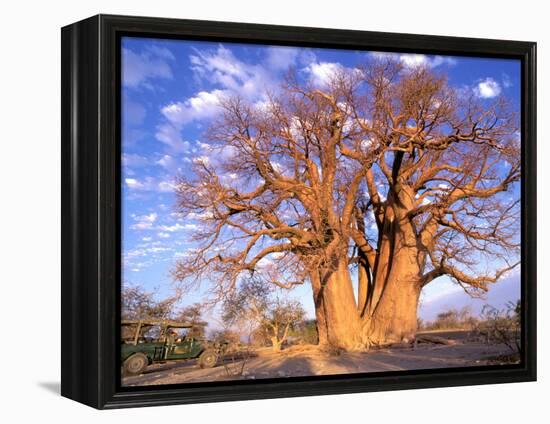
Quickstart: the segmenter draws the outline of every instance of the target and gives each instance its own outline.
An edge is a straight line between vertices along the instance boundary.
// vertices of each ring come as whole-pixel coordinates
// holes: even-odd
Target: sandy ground
[[[494,362],[495,357],[511,354],[510,349],[503,345],[491,345],[475,341],[469,341],[465,332],[437,333],[457,342],[453,345],[421,344],[394,347],[372,350],[368,352],[333,354],[321,351],[315,346],[303,346],[290,348],[275,354],[268,349],[259,349],[247,359],[242,375],[238,374],[243,363],[241,359],[224,358],[217,367],[210,369],[200,369],[195,361],[182,362],[182,361],[151,365],[144,374],[123,378],[122,385],[131,386],[173,384],[196,382],[245,379],[280,378],[287,377],[376,372],[473,366],[483,365]]]

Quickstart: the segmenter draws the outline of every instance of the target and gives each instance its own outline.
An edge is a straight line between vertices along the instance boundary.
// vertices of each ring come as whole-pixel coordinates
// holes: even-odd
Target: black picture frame
[[[535,381],[536,375],[536,43],[532,42],[464,38],[221,22],[104,15],[98,15],[62,28],[62,128],[62,374],[61,395],[98,409],[143,406],[333,394],[341,393]],[[270,379],[263,381],[232,381],[171,386],[122,388],[120,384],[119,340],[121,256],[120,172],[120,38],[125,35],[166,38],[211,40],[284,45],[489,57],[512,58],[521,60],[522,168],[521,194],[522,198],[522,256],[521,279],[523,357],[520,365],[496,366],[319,377],[315,378]]]

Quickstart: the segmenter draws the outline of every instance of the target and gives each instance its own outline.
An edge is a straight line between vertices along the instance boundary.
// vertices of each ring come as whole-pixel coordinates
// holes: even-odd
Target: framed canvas
[[[525,42],[219,22],[99,15],[62,28],[62,395],[96,408],[111,408],[529,381],[536,380],[536,112],[536,43]]]

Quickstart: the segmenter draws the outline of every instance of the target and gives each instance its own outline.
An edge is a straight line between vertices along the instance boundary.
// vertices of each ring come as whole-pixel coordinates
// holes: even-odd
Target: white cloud
[[[193,212],[189,213],[187,216],[188,219],[197,220],[206,220],[210,219],[214,216],[212,212],[207,210],[201,213],[197,213]]]
[[[133,154],[123,153],[122,156],[122,162],[125,168],[126,167],[140,167],[145,166],[149,164],[149,160],[145,157],[137,154]]]
[[[295,64],[296,61],[300,52],[299,48],[290,47],[276,46],[272,46],[267,49],[267,53],[266,64],[270,69],[280,70],[284,70]]]
[[[219,106],[221,98],[227,93],[221,90],[214,90],[210,92],[206,91],[201,91],[194,96],[182,102],[170,103],[161,109],[162,114],[167,118],[167,120],[178,127],[180,127],[195,120],[205,119],[214,117],[220,110]]]
[[[164,254],[168,252],[173,252],[174,248],[165,246],[151,246],[149,247],[139,247],[125,252],[123,260],[124,266],[132,269],[136,269],[140,270],[162,260],[167,257]],[[141,258],[146,258],[146,260],[140,259]]]
[[[162,181],[158,183],[157,187],[158,191],[163,192],[172,192],[174,191],[176,186],[175,185],[173,182],[166,181]]]
[[[300,47],[272,46],[266,49],[266,56],[263,62],[268,71],[286,71],[290,67],[298,65],[305,66],[317,60],[316,55],[309,49]]]
[[[399,56],[399,59],[405,67],[411,68],[420,67],[428,67],[428,59],[425,55],[421,54],[404,54]]]
[[[499,83],[492,78],[489,77],[479,82],[474,89],[474,93],[481,98],[493,98],[497,96],[501,93],[501,88]]]
[[[157,45],[151,45],[153,46],[149,46],[146,50],[152,54],[160,58],[162,58],[168,60],[175,60],[175,58],[171,51],[167,48],[165,47],[161,47]]]
[[[393,59],[402,63],[405,68],[412,69],[420,67],[434,68],[443,65],[453,66],[456,64],[456,60],[452,57],[448,56],[430,56],[422,54],[411,54],[409,53],[405,54],[385,52],[370,52],[369,55],[378,59],[382,59],[386,58]]]
[[[160,127],[156,136],[158,140],[170,145],[174,140],[179,141],[181,128],[191,122],[210,119],[216,116],[221,111],[220,102],[224,97],[236,94],[250,100],[258,100],[262,98],[266,88],[273,88],[275,83],[270,70],[259,64],[248,64],[236,58],[231,51],[220,45],[216,50],[195,50],[195,54],[190,55],[191,67],[197,78],[217,87],[211,90],[203,90],[182,101],[171,102],[160,110],[170,126]],[[293,54],[285,50],[279,50],[271,55],[272,60],[282,60],[283,54],[287,62],[292,59]]]
[[[197,144],[200,148],[201,149],[205,151],[212,151],[212,146],[210,144],[199,141],[198,140]]]
[[[128,188],[135,191],[140,191],[145,192],[149,191],[164,192],[171,192],[175,189],[175,184],[170,181],[160,181],[152,177],[148,176],[140,180],[133,178],[125,178],[125,183]]]
[[[138,53],[126,48],[122,48],[122,84],[127,87],[135,88],[142,87],[153,89],[150,79],[158,78],[171,79],[173,76],[171,67],[169,62],[174,60],[174,57],[168,49],[154,46],[142,50]]]
[[[155,134],[155,138],[159,141],[167,145],[172,152],[177,153],[181,153],[188,152],[190,148],[190,143],[182,139],[180,131],[177,127],[169,123],[165,123],[158,126]]]
[[[192,64],[192,68],[200,77],[206,77],[211,81],[213,80],[227,86],[237,83],[234,79],[242,80],[246,78],[247,73],[245,64],[236,58],[231,51],[220,44],[216,50],[203,51],[196,49],[195,54],[190,56],[190,60]],[[208,75],[209,72],[213,74]]]
[[[170,238],[170,234],[168,233],[163,232],[159,232],[157,235],[158,237],[163,238]]]
[[[170,233],[178,231],[193,230],[197,229],[199,227],[195,224],[187,224],[183,225],[179,223],[177,223],[173,225],[161,225],[157,227],[156,228],[161,231]]]
[[[171,156],[167,154],[167,155],[162,156],[159,160],[155,162],[158,165],[169,171],[173,171],[177,166],[177,163],[175,159]]]
[[[429,57],[428,62],[428,66],[432,68],[434,68],[443,65],[452,66],[456,65],[457,61],[453,57],[447,56],[432,56],[434,57]]]
[[[140,189],[143,187],[143,183],[139,182],[137,179],[133,178],[126,178],[125,181],[126,184],[129,188],[134,189]]]
[[[503,73],[502,76],[502,83],[505,88],[509,88],[513,86],[512,80],[511,79],[509,75],[505,73]]]
[[[398,60],[399,56],[399,54],[395,53],[385,52],[373,51],[368,53],[368,56],[381,60],[384,59],[392,59]]]
[[[207,80],[209,83],[219,85],[224,89],[238,94],[249,99],[257,98],[263,92],[265,88],[273,86],[274,82],[270,71],[264,67],[258,64],[252,64],[246,63],[236,58],[231,51],[220,45],[216,50],[203,51],[195,50],[195,55],[190,56],[193,70],[198,78]]]
[[[172,251],[173,249],[174,248],[166,247],[152,247],[146,250],[151,253],[157,253],[161,252]]]
[[[158,216],[156,213],[149,213],[151,214],[143,215],[132,215],[131,214],[132,218],[137,222],[129,227],[132,229],[141,230],[151,229]]]
[[[310,75],[310,81],[315,85],[321,87],[326,86],[335,77],[337,73],[343,69],[342,65],[338,63],[328,62],[321,62],[317,63],[312,63],[303,69]]]

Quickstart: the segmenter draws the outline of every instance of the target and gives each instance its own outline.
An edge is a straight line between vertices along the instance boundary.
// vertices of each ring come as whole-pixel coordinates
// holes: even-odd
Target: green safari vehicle
[[[220,344],[214,345],[197,338],[185,335],[185,330],[193,328],[193,324],[163,320],[122,320],[122,329],[121,359],[124,375],[134,375],[141,374],[151,363],[160,363],[171,360],[189,360],[198,358],[198,362],[201,368],[211,368],[217,364],[222,348]]]

